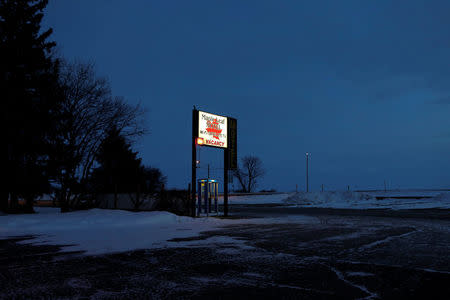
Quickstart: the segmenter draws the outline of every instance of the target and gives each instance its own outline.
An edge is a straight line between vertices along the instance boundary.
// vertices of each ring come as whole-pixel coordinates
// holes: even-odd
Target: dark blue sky
[[[382,188],[385,179],[392,188],[429,188],[450,187],[450,3],[446,1],[253,1],[116,1],[108,0],[58,1],[52,0],[47,8],[43,26],[52,26],[61,56],[95,62],[98,74],[109,78],[115,95],[124,97],[131,103],[141,102],[149,111],[147,117],[151,134],[144,137],[136,147],[145,163],[161,168],[168,177],[170,187],[185,187],[190,180],[190,158],[191,110],[193,105],[208,112],[232,116],[238,119],[239,155],[253,154],[262,158],[267,172],[259,187],[293,191],[297,182],[302,190],[305,185],[305,152],[311,152],[310,183],[312,190],[318,190],[322,182],[326,189],[347,189]],[[222,151],[208,148],[201,150],[203,168],[210,162],[213,176],[222,175]]]

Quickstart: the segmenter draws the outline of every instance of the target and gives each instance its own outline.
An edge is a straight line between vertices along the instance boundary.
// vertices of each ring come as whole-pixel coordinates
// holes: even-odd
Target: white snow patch
[[[433,208],[450,209],[450,193],[429,193],[431,198],[413,199],[415,198],[399,199],[393,198],[377,199],[380,193],[366,193],[347,191],[329,191],[325,192],[311,192],[307,193],[303,192],[295,193],[284,199],[286,204],[296,205],[298,207],[312,207],[329,208],[352,209],[428,209]],[[401,197],[412,197],[429,196],[421,193],[415,195],[410,192],[408,192]],[[392,197],[401,196],[397,192],[392,195],[385,193],[382,197]]]
[[[359,251],[367,250],[368,249],[379,245],[390,241],[394,239],[402,238],[418,232],[417,230],[414,230],[403,234],[391,236],[385,238],[380,240],[378,240],[369,244],[364,245],[358,248]]]
[[[284,200],[290,196],[292,194],[286,193],[278,193],[280,194],[260,195],[245,195],[233,196],[229,196],[229,204],[240,204],[238,205],[247,204],[276,204],[283,205],[285,204]],[[223,197],[219,197],[219,203],[222,204],[223,202]]]
[[[369,296],[366,297],[361,299],[373,299],[378,298],[378,294],[369,291],[365,286],[354,283],[346,279],[344,275],[340,271],[335,268],[331,266],[328,266],[337,276],[339,279],[354,287],[359,289],[364,292],[368,294]]]
[[[316,222],[315,217],[297,216],[289,218],[239,219],[195,218],[177,216],[171,213],[158,211],[150,212],[133,212],[117,210],[95,209],[61,214],[58,209],[38,207],[35,214],[0,216],[0,239],[9,238],[15,236],[37,236],[33,239],[22,241],[22,243],[64,245],[63,251],[84,251],[89,255],[155,248],[218,244],[233,244],[242,248],[246,247],[244,241],[226,237],[216,237],[202,241],[182,242],[170,242],[171,239],[198,236],[200,232],[213,230],[228,225],[284,223],[307,223]]]
[[[419,268],[419,270],[420,270],[432,273],[450,274],[450,272],[441,270],[436,270],[428,268]]]

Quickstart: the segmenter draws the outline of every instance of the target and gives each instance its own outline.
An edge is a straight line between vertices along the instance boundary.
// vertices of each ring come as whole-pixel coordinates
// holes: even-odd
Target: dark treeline
[[[107,80],[97,77],[92,64],[80,62],[68,62],[54,54],[55,42],[51,41],[52,29],[41,29],[41,23],[48,0],[1,0],[0,5],[0,98],[3,104],[2,119],[6,133],[2,166],[6,178],[2,185],[0,209],[6,212],[33,212],[33,204],[36,198],[44,194],[50,194],[63,211],[92,206],[94,202],[89,200],[97,193],[111,193],[137,191],[147,193],[157,192],[166,179],[158,169],[143,166],[141,161],[131,149],[132,141],[146,133],[144,122],[144,110],[139,106],[131,106],[121,98],[113,96]]]

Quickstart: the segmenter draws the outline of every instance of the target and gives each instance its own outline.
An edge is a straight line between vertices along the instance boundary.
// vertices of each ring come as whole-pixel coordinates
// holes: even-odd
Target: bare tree
[[[241,164],[238,168],[234,173],[234,175],[237,179],[241,187],[243,192],[253,192],[257,184],[257,180],[265,174],[265,172],[263,168],[261,159],[255,156],[246,156],[241,159]]]
[[[145,131],[143,119],[144,110],[138,105],[132,106],[124,102],[122,98],[113,98],[107,80],[96,77],[93,64],[77,63],[64,63],[61,68],[60,83],[62,99],[59,109],[59,120],[54,139],[54,157],[56,174],[55,178],[59,186],[57,197],[61,204],[63,210],[78,204],[83,190],[83,186],[93,167],[95,156],[108,131],[113,127],[117,128],[121,135],[130,139],[143,135]]]

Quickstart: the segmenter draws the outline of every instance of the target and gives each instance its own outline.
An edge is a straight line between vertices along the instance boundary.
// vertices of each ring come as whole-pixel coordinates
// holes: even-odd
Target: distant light
[[[198,139],[197,137],[196,144],[199,145],[203,145],[204,143],[204,139],[199,137]]]
[[[200,161],[198,160],[196,160],[196,164],[200,164]]]

